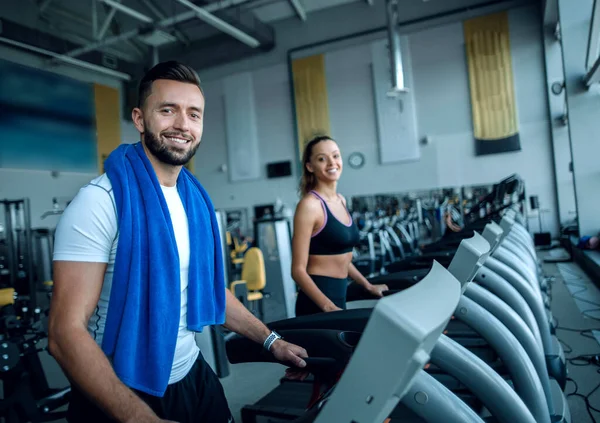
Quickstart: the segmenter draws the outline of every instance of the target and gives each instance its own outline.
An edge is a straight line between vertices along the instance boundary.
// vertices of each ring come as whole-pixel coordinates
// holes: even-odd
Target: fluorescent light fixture
[[[194,11],[197,17],[207,23],[239,40],[250,47],[255,48],[259,46],[260,42],[255,38],[247,34],[235,27],[187,0],[177,0],[178,2]]]
[[[176,37],[164,31],[160,30],[155,30],[150,33],[138,36],[141,41],[148,45],[155,47],[163,46],[163,45],[172,43],[178,40]]]
[[[153,19],[148,16],[141,13],[131,8],[121,4],[113,0],[99,0],[104,3],[134,18],[146,23],[152,23]]]
[[[17,41],[0,36],[0,42],[31,51],[40,54],[50,56],[58,60],[80,67],[98,72],[127,81],[131,81],[131,76],[125,73],[113,70],[87,62],[50,51]]]

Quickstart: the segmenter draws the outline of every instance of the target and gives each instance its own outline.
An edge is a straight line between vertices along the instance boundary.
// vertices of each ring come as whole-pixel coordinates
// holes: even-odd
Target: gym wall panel
[[[110,153],[121,144],[120,95],[118,90],[114,88],[98,84],[94,84],[94,91],[96,122],[97,146],[98,174],[104,173],[104,162]]]
[[[327,89],[327,83],[325,75],[325,60],[324,55],[320,54],[293,60],[292,65],[293,85],[298,147],[298,156],[301,160],[304,147],[315,135],[331,134]]]
[[[511,52],[508,13],[503,12],[464,21],[464,33],[467,56],[474,133],[476,145],[476,155],[485,155],[521,150],[518,126]]]
[[[391,97],[387,94],[391,88],[391,79],[389,49],[387,39],[379,40],[371,44],[372,68],[372,77],[377,126],[380,163],[385,164],[418,160],[420,156],[420,150],[417,132],[417,121],[412,74],[412,68],[410,60],[409,45],[407,37],[401,37],[401,48],[404,78],[408,91],[400,94],[396,97]]]
[[[231,182],[252,180],[260,178],[260,168],[258,134],[253,81],[251,73],[240,73],[224,79],[223,84],[228,162],[229,176]]]

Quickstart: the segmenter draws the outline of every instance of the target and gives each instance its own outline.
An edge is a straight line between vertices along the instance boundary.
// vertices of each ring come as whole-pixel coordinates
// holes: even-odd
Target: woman
[[[312,140],[306,145],[303,157],[303,175],[299,190],[302,198],[297,207],[294,220],[292,276],[300,288],[296,304],[296,316],[341,310],[346,308],[346,291],[349,277],[376,297],[381,297],[388,287],[384,285],[371,285],[352,263],[352,251],[359,241],[359,232],[347,209],[345,200],[337,191],[337,184],[342,172],[342,159],[337,144],[329,136],[321,136]]]

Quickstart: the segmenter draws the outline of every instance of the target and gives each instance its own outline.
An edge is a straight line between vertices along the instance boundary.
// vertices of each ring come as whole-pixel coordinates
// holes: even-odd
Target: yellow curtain
[[[476,141],[476,149],[478,155],[520,150],[520,146],[512,64],[508,13],[502,12],[469,20],[464,22],[464,32],[468,64],[474,134]]]
[[[117,89],[97,84],[94,85],[97,146],[98,169],[100,174],[104,173],[104,162],[110,153],[121,144],[120,107],[119,91]]]
[[[317,135],[330,134],[330,125],[324,56],[321,54],[292,61],[292,68],[295,106],[298,139],[299,157],[301,157],[306,143],[313,137]]]

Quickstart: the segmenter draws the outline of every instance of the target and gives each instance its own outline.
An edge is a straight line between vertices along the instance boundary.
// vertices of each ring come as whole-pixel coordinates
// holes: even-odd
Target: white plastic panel
[[[452,274],[435,261],[432,270],[420,283],[404,291],[379,300],[374,310],[349,364],[331,396],[316,419],[315,423],[349,422],[372,423],[382,423],[392,411],[408,390],[413,379],[429,360],[431,351],[455,310],[461,295],[460,284]]]
[[[463,291],[472,280],[479,269],[490,254],[490,246],[484,237],[474,231],[474,236],[468,239],[464,239],[460,244],[455,255],[452,260],[448,269],[461,284]]]
[[[494,251],[498,246],[503,238],[504,231],[499,225],[494,222],[490,222],[484,227],[483,237],[487,240],[490,245],[492,251]]]
[[[226,129],[229,177],[232,182],[258,179],[260,175],[259,145],[258,140],[257,120],[255,106],[254,87],[251,73],[242,73],[223,78],[223,85],[226,125]]]
[[[417,120],[412,77],[412,71],[407,37],[401,37],[401,47],[404,76],[408,91],[400,94],[396,97],[390,97],[387,93],[391,90],[390,71],[390,59],[387,40],[380,40],[372,43],[371,47],[372,59],[372,74],[375,106],[378,134],[380,160],[381,164],[418,160],[420,156],[420,149],[417,131]]]
[[[510,233],[515,223],[513,218],[508,215],[508,212],[507,215],[503,216],[501,220],[500,225],[504,233],[503,240]]]

